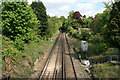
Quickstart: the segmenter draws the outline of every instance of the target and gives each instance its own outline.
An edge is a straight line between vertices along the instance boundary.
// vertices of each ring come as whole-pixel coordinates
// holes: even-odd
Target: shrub
[[[31,8],[27,3],[28,2],[2,2],[2,24],[3,22],[2,26],[3,34],[4,35],[8,37],[12,40],[14,40],[20,38],[23,40],[24,40],[24,42],[28,43],[30,39],[31,40],[33,38],[33,34],[35,35],[37,33],[39,25],[39,21],[38,21],[36,16]]]
[[[81,30],[81,35],[80,33],[81,40],[88,40],[89,39],[91,35],[90,35],[88,30]]]
[[[105,42],[105,39],[99,34],[95,34],[97,35],[91,36],[90,37],[88,40],[89,42],[94,43],[100,43]]]
[[[81,38],[80,39],[80,34],[78,33],[73,33],[72,36],[80,40]]]
[[[95,78],[118,78],[119,77],[118,70],[118,65],[106,64],[96,64],[98,65],[94,65],[92,69],[91,68],[92,73]]]
[[[105,55],[119,55],[119,51],[118,48],[108,48],[104,54]]]
[[[2,46],[3,44],[2,49],[2,58],[4,63],[5,59],[5,56],[11,56],[13,60],[13,63],[17,63],[17,61],[24,55],[12,44],[14,44],[13,41],[12,41],[8,38],[4,36],[3,35]]]
[[[105,43],[103,43],[91,44],[89,42],[88,51],[86,54],[88,57],[93,56],[102,55],[108,48],[107,44]]]

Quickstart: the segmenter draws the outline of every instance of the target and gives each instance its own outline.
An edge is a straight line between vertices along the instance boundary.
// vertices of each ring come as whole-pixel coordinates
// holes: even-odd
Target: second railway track
[[[77,75],[79,74],[77,73],[76,72],[77,69],[81,70],[79,69],[81,68],[75,68],[74,62],[75,62],[72,56],[71,57],[72,53],[71,48],[69,44],[69,42],[65,33],[60,33],[56,40],[54,45],[49,55],[43,68],[39,76],[39,79],[37,80],[67,80],[72,79],[77,80],[78,76],[79,78],[81,77]],[[79,65],[78,63],[77,65]]]
[[[60,42],[59,44],[61,35],[60,33],[59,36],[58,36],[54,45],[48,57],[48,59],[47,59],[45,64],[44,67],[41,72],[38,80],[52,79],[56,78],[56,76],[58,72],[59,71],[55,69],[59,68],[57,67],[58,61],[59,51],[60,45],[59,47]]]

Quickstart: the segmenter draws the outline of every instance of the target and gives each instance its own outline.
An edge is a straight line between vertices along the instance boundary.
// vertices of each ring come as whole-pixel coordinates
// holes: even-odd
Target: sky
[[[94,17],[97,13],[101,13],[105,10],[105,6],[104,6],[103,2],[108,2],[112,0],[39,0],[42,1],[46,8],[47,14],[50,16],[56,16],[60,17],[61,16],[65,16],[67,19],[67,15],[68,16],[70,11],[74,10],[75,11],[79,11],[82,15],[86,15],[87,17],[92,16]],[[35,1],[33,0],[28,0],[28,1],[30,5],[32,1]]]

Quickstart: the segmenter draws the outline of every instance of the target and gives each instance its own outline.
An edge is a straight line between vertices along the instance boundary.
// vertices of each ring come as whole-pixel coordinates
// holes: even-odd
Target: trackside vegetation
[[[50,41],[50,39],[56,32],[58,33],[59,28],[62,24],[62,19],[60,19],[57,17],[51,17],[46,14],[46,9],[44,5],[41,1],[36,2],[32,2],[31,6],[30,4],[29,6],[28,2],[11,2],[7,1],[9,2],[2,2],[2,58],[3,70],[2,68],[3,74],[3,79],[4,77],[19,78],[26,78],[30,77],[30,75],[34,73],[33,69],[34,63],[45,51],[43,50],[46,50],[40,47],[41,46],[52,46],[53,42]],[[12,66],[8,69],[6,60],[7,60],[8,55],[12,60],[12,63],[9,65]],[[48,45],[46,45],[44,44],[48,44]],[[9,61],[9,58],[8,59]]]
[[[85,59],[90,60],[92,67],[90,68],[91,70],[92,76],[95,78],[120,78],[119,75],[118,71],[120,66],[119,67],[120,61],[120,51],[119,47],[120,37],[120,23],[119,25],[120,19],[120,2],[116,2],[114,3],[108,2],[110,3],[103,3],[105,6],[106,10],[101,13],[96,14],[94,18],[92,17],[86,17],[86,15],[80,16],[79,15],[80,19],[75,19],[72,14],[76,13],[73,11],[70,12],[68,18],[63,24],[62,29],[67,33],[68,33],[71,38],[75,39],[75,40],[72,44],[73,47],[76,52],[77,53],[82,55],[81,59]],[[81,50],[81,41],[84,40],[88,42],[88,47],[89,45],[88,51],[83,53]]]
[[[2,73],[3,78],[7,77],[16,78],[27,78],[31,76],[31,74],[36,73],[33,69],[34,65],[34,62],[42,55],[48,51],[53,44],[55,39],[53,39],[53,36],[57,36],[59,34],[59,30],[68,34],[68,36],[74,40],[71,45],[72,45],[77,55],[80,54],[81,56],[81,60],[85,59],[89,60],[91,64],[90,68],[91,74],[93,78],[120,78],[119,68],[120,66],[120,1],[118,2],[113,3],[111,2],[107,3],[103,3],[105,6],[105,10],[101,13],[96,14],[95,17],[90,16],[86,18],[86,15],[82,15],[79,11],[70,11],[67,19],[63,16],[62,15],[59,19],[57,16],[52,16],[47,15],[46,11],[46,7],[44,5],[40,0],[36,1],[35,1],[30,4],[25,0],[25,2],[10,2],[12,0],[7,0],[8,2],[2,2],[2,4],[0,4],[2,11],[2,25],[2,29],[0,26],[0,40],[2,40],[2,52],[2,66],[3,75]],[[81,41],[87,41],[88,43],[88,51],[86,52],[82,52],[81,49]],[[9,69],[7,65],[7,63],[9,65]]]

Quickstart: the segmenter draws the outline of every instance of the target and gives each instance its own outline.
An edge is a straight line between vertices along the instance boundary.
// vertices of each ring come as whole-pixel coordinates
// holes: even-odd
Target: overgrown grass
[[[91,68],[93,76],[96,78],[120,78],[119,75],[119,68],[120,66],[111,64],[112,63],[108,63],[104,64],[98,64],[94,65],[92,69]]]
[[[34,64],[34,63],[36,60],[37,59],[42,55],[49,52],[55,41],[56,37],[59,33],[58,30],[53,36],[54,40],[53,38],[53,41],[47,40],[49,41],[39,40],[39,42],[33,41],[32,41],[28,44],[24,44],[19,40],[15,42],[12,41],[7,38],[3,39],[3,45],[4,43],[3,50],[3,56],[2,54],[3,58],[3,72],[5,72],[5,60],[4,58],[7,54],[7,56],[11,56],[13,59],[13,69],[11,73],[11,78],[29,78],[31,75],[32,74],[36,71],[33,70]]]
[[[79,52],[81,48],[81,40],[75,39],[75,42],[72,43],[73,48],[75,48],[75,50]]]
[[[23,52],[27,54],[25,56],[22,60],[23,63],[19,64],[18,67],[15,68],[19,70],[18,68],[23,69],[15,73],[15,70],[14,72],[15,76],[13,77],[17,77],[26,78],[31,77],[29,76],[35,72],[36,71],[33,71],[34,62],[37,60],[35,59],[37,59],[42,55],[49,52],[54,43],[56,38],[55,38],[59,33],[60,32],[56,32],[53,36],[54,37],[53,41],[47,40],[49,41],[42,41],[39,43],[32,42],[28,45],[25,45],[25,48]],[[25,65],[24,61],[28,61],[27,62]],[[29,64],[29,66],[26,66],[26,64]]]

